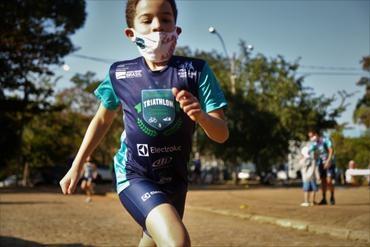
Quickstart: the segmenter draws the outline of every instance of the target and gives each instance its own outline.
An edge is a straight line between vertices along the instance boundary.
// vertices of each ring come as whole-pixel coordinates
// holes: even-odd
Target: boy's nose
[[[152,31],[152,32],[156,32],[163,31],[163,28],[161,23],[159,19],[158,18],[154,18],[152,21],[151,25]]]

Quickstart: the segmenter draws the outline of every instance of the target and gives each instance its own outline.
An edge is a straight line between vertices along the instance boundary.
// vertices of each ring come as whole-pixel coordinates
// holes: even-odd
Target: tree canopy
[[[85,1],[79,0],[13,0],[13,1],[0,1],[1,23],[0,54],[0,126],[3,131],[0,141],[0,164],[7,163],[12,156],[25,157],[22,153],[23,129],[32,118],[44,112],[55,110],[59,108],[52,102],[53,86],[57,79],[51,78],[54,74],[52,65],[57,66],[63,64],[63,57],[77,49],[72,43],[70,36],[83,26],[86,17],[85,6]]]
[[[356,85],[365,87],[365,93],[363,97],[359,100],[356,106],[353,116],[355,122],[358,123],[365,125],[368,130],[370,127],[370,78],[369,76],[367,77],[365,76],[360,78]],[[362,61],[361,61],[363,68],[363,70],[369,72],[370,74],[370,56],[365,56],[367,57],[363,57]]]
[[[274,58],[268,58],[262,54],[257,54],[252,57],[244,41],[240,41],[240,55],[231,58],[224,57],[216,52],[191,51],[187,46],[176,50],[179,55],[198,57],[206,60],[217,76],[224,90],[228,103],[226,114],[230,131],[230,138],[226,143],[221,145],[210,142],[202,131],[198,129],[197,144],[202,154],[213,154],[222,159],[228,164],[232,166],[248,161],[254,162],[260,171],[267,170],[273,165],[281,164],[285,161],[289,150],[289,140],[295,140],[302,141],[306,139],[308,128],[318,128],[322,130],[335,128],[337,124],[336,120],[345,109],[345,96],[337,107],[332,105],[338,95],[327,97],[320,95],[315,95],[312,89],[304,86],[304,77],[298,75],[299,61],[289,62],[282,56]],[[230,76],[235,76],[235,93],[232,92],[230,85]],[[230,66],[234,62],[236,71],[231,75]],[[340,97],[347,94],[341,91]]]

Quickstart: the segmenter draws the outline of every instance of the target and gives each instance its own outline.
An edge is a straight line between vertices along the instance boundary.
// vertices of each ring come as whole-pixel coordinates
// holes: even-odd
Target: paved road
[[[51,193],[1,193],[0,198],[0,246],[35,246],[46,245],[69,246],[136,246],[139,239],[140,229],[124,210],[116,198],[109,196],[96,196],[91,204],[85,203],[82,195],[76,195],[68,197]],[[184,220],[190,234],[193,246],[368,246],[367,242],[343,240],[330,236],[289,229],[269,224],[264,224],[253,221],[196,210],[189,207],[186,212]],[[223,195],[213,191],[212,197]],[[194,192],[189,192],[191,197]]]

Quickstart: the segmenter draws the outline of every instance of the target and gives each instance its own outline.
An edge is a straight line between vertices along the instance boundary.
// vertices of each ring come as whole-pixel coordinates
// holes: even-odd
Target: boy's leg
[[[87,203],[91,202],[92,198],[91,200],[92,192],[92,180],[90,179],[89,178],[86,182],[85,188],[86,194],[87,195],[86,202],[89,202]]]
[[[308,195],[308,191],[304,191],[304,201],[306,204],[309,200],[308,196],[309,197]]]
[[[92,192],[92,180],[89,179],[86,184],[86,191],[88,196],[91,196]]]
[[[152,210],[148,215],[146,219],[146,226],[149,233],[152,237],[155,243],[159,246],[190,246],[190,238],[188,233],[181,219],[176,210],[172,205],[168,203],[164,203],[159,205]]]
[[[333,205],[335,204],[334,191],[335,179],[336,175],[335,170],[335,164],[332,164],[332,165],[328,170],[327,182],[328,188],[330,192],[330,204]]]
[[[319,166],[320,175],[321,183],[322,199],[319,203],[319,205],[326,205],[327,203],[326,199],[327,181],[327,169],[324,169],[322,161]]]
[[[84,178],[81,183],[81,188],[84,192],[86,188],[86,181]]]
[[[118,194],[121,202],[130,214],[143,228],[147,235],[144,234],[140,242],[140,246],[144,246],[144,244],[152,245],[153,240],[157,246],[170,246],[174,245],[179,246],[190,246],[190,242],[188,234],[181,220],[182,215],[185,202],[186,192],[186,186],[183,184],[171,184],[167,186],[160,186],[147,179],[132,179],[127,187]],[[149,236],[153,239],[152,242]]]
[[[312,204],[315,205],[316,203],[316,191],[312,191]]]
[[[307,181],[303,181],[303,186],[304,198],[304,202],[299,205],[306,207],[307,205],[308,207],[308,195],[309,185]]]
[[[330,192],[330,204],[334,205],[335,203],[334,191],[335,189],[334,190],[333,178],[329,176],[327,178],[327,186]]]
[[[326,204],[326,196],[327,184],[327,180],[326,178],[322,178],[321,181],[322,198],[322,199],[320,203],[321,204]]]
[[[143,231],[143,233],[142,238],[141,238],[138,246],[141,247],[155,247],[156,245],[153,239],[150,237]]]
[[[311,199],[312,191],[311,190],[307,192],[307,201],[305,201],[311,205]]]

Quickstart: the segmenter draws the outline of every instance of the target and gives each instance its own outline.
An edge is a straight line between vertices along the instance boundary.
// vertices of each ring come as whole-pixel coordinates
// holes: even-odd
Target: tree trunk
[[[30,174],[29,162],[25,162],[23,169],[23,173],[22,184],[23,187],[28,187],[30,184],[29,178]]]

